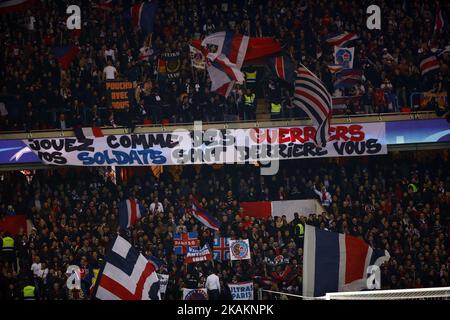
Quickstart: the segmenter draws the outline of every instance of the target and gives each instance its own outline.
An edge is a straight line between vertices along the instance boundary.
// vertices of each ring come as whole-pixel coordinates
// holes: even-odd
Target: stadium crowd
[[[293,1],[218,0],[214,1],[160,1],[156,16],[153,34],[149,37],[134,31],[122,13],[134,4],[131,0],[113,1],[112,11],[99,8],[92,1],[55,1],[43,0],[36,3],[29,11],[0,16],[0,40],[4,47],[0,54],[0,130],[66,129],[75,126],[109,126],[137,124],[184,123],[195,120],[212,121],[254,120],[254,111],[246,111],[244,96],[248,85],[236,86],[229,98],[223,98],[209,91],[209,79],[204,71],[194,70],[191,66],[188,45],[191,39],[200,38],[217,31],[231,30],[254,37],[275,36],[295,61],[302,62],[322,78],[329,90],[337,96],[355,96],[360,97],[346,105],[346,113],[373,113],[398,111],[409,104],[411,92],[448,92],[448,53],[440,56],[440,70],[436,74],[421,77],[419,67],[420,61],[430,53],[448,46],[448,32],[434,33],[435,3],[430,1],[377,1],[381,7],[382,30],[370,30],[366,28],[366,7],[373,2],[336,0],[326,1],[303,0]],[[358,84],[341,92],[333,90],[333,77],[327,66],[333,63],[333,49],[322,38],[336,31],[355,32],[359,37],[355,44],[355,69],[363,70],[364,76]],[[128,79],[136,85],[135,99],[128,113],[113,112],[107,103],[104,79]],[[260,68],[257,73],[257,83],[256,98],[276,99],[282,103],[282,117],[304,116],[292,106],[291,98],[276,81],[272,84],[268,71]],[[162,53],[180,54],[179,76],[171,79],[158,71],[158,62]],[[53,48],[69,45],[79,46],[79,51],[67,70],[62,68],[53,54]],[[80,4],[83,28],[79,31],[68,30],[66,26],[66,9],[69,4]],[[447,4],[442,3],[442,12],[449,12]]]
[[[220,277],[223,299],[230,298],[225,284],[254,280],[256,293],[259,287],[296,294],[302,294],[303,235],[297,226],[308,224],[324,229],[361,237],[373,247],[388,250],[392,258],[382,268],[382,289],[415,288],[449,286],[450,252],[449,248],[450,176],[447,151],[432,155],[429,151],[425,154],[417,153],[371,157],[362,159],[320,159],[282,162],[280,172],[273,176],[259,176],[259,168],[250,165],[213,167],[209,166],[183,166],[182,170],[166,169],[157,179],[151,172],[132,175],[125,181],[118,177],[116,184],[98,169],[92,168],[39,171],[31,178],[17,172],[0,181],[0,217],[17,214],[26,214],[34,226],[29,236],[24,232],[14,236],[16,259],[10,259],[3,254],[0,264],[0,299],[21,299],[23,286],[33,284],[40,299],[87,299],[91,282],[83,280],[83,291],[66,290],[66,272],[68,265],[79,265],[85,276],[100,267],[108,244],[118,232],[118,202],[134,194],[149,214],[126,232],[119,231],[125,237],[147,257],[153,256],[162,261],[161,273],[170,275],[165,299],[181,299],[182,288],[202,288],[211,269]],[[221,222],[221,229],[215,236],[250,239],[251,261],[204,262],[185,265],[182,256],[175,256],[173,248],[173,232],[197,231],[202,245],[206,243],[212,244],[214,233],[186,212],[191,194],[197,195],[206,210]],[[283,218],[263,220],[247,217],[238,204],[243,201],[305,199],[321,200],[325,210],[322,214],[296,218],[289,223]],[[318,189],[330,194],[325,197],[316,195]],[[277,299],[281,297],[276,295],[268,298]],[[0,238],[8,236],[0,232]]]

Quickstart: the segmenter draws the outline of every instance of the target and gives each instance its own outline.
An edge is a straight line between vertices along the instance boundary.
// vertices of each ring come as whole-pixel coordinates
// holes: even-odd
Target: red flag
[[[0,220],[0,231],[9,232],[10,234],[17,235],[20,231],[22,228],[22,231],[26,233],[27,231],[27,226],[26,217],[23,215],[17,215],[13,216],[8,216],[3,219]]]

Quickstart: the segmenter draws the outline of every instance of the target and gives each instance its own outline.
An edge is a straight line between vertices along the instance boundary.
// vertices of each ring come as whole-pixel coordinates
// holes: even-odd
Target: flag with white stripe
[[[141,218],[145,216],[145,211],[142,205],[138,201],[137,199],[132,198],[119,202],[119,222],[121,229],[126,229],[133,225],[135,225]]]
[[[329,45],[334,46],[340,47],[344,47],[350,43],[351,41],[356,40],[359,38],[357,34],[353,33],[345,32],[337,32],[326,37],[325,40]]]
[[[309,225],[305,225],[304,253],[303,260],[303,294],[308,297],[318,297],[330,292],[347,291],[355,291],[367,289],[368,267],[374,265],[379,266],[384,262],[389,260],[390,256],[386,250],[374,249],[361,239],[353,236],[323,230]]]
[[[296,71],[296,75],[294,97],[294,104],[306,112],[312,120],[313,123],[316,128],[315,143],[319,146],[324,147],[328,141],[332,110],[332,100],[331,96],[320,79],[304,66],[300,66]]]
[[[421,75],[423,76],[426,74],[439,69],[440,67],[438,59],[435,55],[432,55],[426,58],[421,61],[420,66]]]
[[[98,276],[93,294],[93,299],[108,300],[161,300],[160,291],[160,285],[154,264],[146,259],[143,255],[126,240],[119,235],[115,240],[111,250],[105,256],[105,263],[102,270]]]
[[[202,41],[201,45],[207,61],[207,68],[211,81],[211,90],[227,97],[235,83],[242,84],[245,79],[244,74],[240,71],[245,58],[250,37],[239,34],[230,32],[219,32],[208,36]]]

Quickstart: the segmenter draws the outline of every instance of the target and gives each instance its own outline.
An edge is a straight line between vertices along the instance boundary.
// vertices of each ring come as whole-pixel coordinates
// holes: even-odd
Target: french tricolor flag
[[[203,224],[209,228],[218,231],[220,227],[220,223],[213,217],[207,212],[203,209],[198,201],[195,197],[192,197],[192,206],[190,212],[192,216],[193,216]]]
[[[152,33],[154,25],[155,17],[158,4],[157,0],[148,0],[141,3],[133,5],[125,14],[128,19],[131,19],[131,22],[135,30],[139,30],[146,34]]]
[[[104,136],[101,128],[97,127],[84,127],[76,126],[78,127],[74,127],[74,133],[78,140],[84,140],[88,137],[93,137],[97,138],[102,137]]]
[[[241,68],[244,62],[250,38],[241,34],[230,32],[218,32],[207,37],[201,42],[202,50],[207,59],[207,69],[212,83],[211,90],[216,91],[220,94],[226,96],[230,93],[231,89],[235,83],[243,83],[245,78],[241,70]]]
[[[325,41],[330,45],[332,46],[343,47],[351,41],[358,39],[358,35],[354,33],[344,32],[338,32],[326,37]]]
[[[365,242],[362,239],[345,234],[340,234],[319,229],[309,225],[305,225],[304,251],[303,262],[303,295],[309,297],[322,297],[327,293],[343,291],[359,291],[367,288],[367,270],[369,266],[374,265],[379,266],[390,259],[390,254],[385,250],[374,250]]]
[[[131,226],[136,224],[138,220],[145,216],[145,211],[142,205],[138,201],[138,200],[134,198],[130,198],[119,203],[119,222],[121,229],[126,229]]]

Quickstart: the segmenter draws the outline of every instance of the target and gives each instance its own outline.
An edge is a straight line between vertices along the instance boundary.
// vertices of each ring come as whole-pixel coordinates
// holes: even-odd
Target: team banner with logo
[[[254,300],[253,281],[248,281],[250,282],[244,282],[232,284],[228,284],[232,297],[233,300]]]
[[[167,77],[167,78],[172,79],[179,78],[180,74],[181,64],[181,54],[178,50],[177,52],[163,53],[162,56],[165,62],[165,70]]]
[[[229,241],[230,247],[230,254],[231,260],[246,260],[251,258],[250,248],[249,241],[248,239],[244,239],[242,240],[231,240]]]
[[[191,289],[183,288],[183,300],[208,300],[207,290],[204,288],[195,289]]]
[[[353,68],[354,56],[354,47],[350,48],[344,48],[335,46],[334,49],[334,54],[335,64],[343,66],[345,68],[351,69]]]
[[[190,45],[189,46],[190,50],[190,54],[192,67],[199,69],[205,69],[206,67],[206,60],[204,56],[200,50]]]
[[[206,244],[201,248],[199,249],[191,247],[188,247],[187,252],[185,259],[185,263],[188,264],[212,260],[212,254],[207,244]]]
[[[331,157],[371,155],[387,154],[387,148],[385,136],[385,122],[380,123],[346,124],[330,126],[330,139],[325,148],[317,147],[313,141],[315,134],[315,127],[305,126],[273,128],[232,129],[213,129],[188,131],[184,129],[180,129],[167,133],[150,133],[119,135],[110,135],[102,137],[89,137],[79,141],[75,137],[64,138],[28,139],[24,141],[43,163],[56,165],[93,166],[120,166],[165,165],[254,163],[255,161]]]

